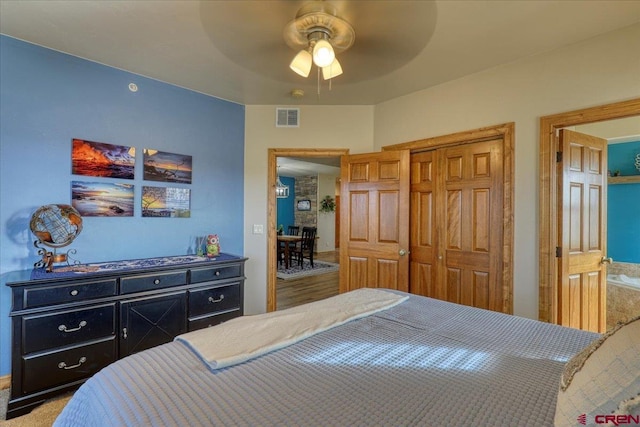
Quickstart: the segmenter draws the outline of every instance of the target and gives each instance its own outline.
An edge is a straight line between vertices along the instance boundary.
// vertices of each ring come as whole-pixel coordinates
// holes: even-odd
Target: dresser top
[[[219,265],[227,262],[242,261],[247,259],[240,256],[225,253],[221,253],[215,257],[210,258],[193,255],[169,256],[93,263],[58,266],[54,266],[53,271],[47,273],[44,268],[37,268],[26,270],[13,271],[3,275],[2,280],[7,286],[21,286],[59,279],[81,279],[99,276],[151,272],[157,270],[196,268]]]

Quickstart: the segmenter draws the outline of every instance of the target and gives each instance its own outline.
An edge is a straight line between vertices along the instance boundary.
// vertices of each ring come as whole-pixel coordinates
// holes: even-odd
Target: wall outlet
[[[253,234],[264,234],[264,228],[262,224],[254,224],[253,227]]]

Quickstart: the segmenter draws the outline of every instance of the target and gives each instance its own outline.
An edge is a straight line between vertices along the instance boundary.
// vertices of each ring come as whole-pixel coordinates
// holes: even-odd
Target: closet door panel
[[[447,196],[436,212],[437,221],[441,219],[447,224],[442,229],[446,246],[439,250],[444,252],[443,262],[447,271],[448,291],[447,300],[458,303],[501,311],[502,307],[502,276],[500,270],[502,255],[501,245],[502,239],[502,186],[501,139],[464,145],[438,150],[439,163],[446,172],[441,181],[441,189]],[[458,288],[453,287],[451,271],[459,271],[457,278]]]
[[[447,292],[443,282],[435,282],[435,257],[436,235],[435,222],[434,176],[435,172],[434,151],[411,154],[410,204],[410,293],[445,299]]]
[[[458,303],[500,311],[503,307],[502,285],[503,227],[503,191],[502,138],[443,148],[411,155],[410,212],[411,265],[410,292]]]

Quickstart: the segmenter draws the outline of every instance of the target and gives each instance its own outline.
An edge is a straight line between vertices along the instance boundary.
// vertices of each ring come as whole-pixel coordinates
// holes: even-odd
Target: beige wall
[[[376,151],[386,145],[457,132],[507,122],[515,122],[515,215],[514,314],[537,319],[538,289],[538,196],[539,117],[624,100],[640,96],[640,24],[628,28],[601,36],[572,46],[489,70],[375,106],[374,134]]]
[[[244,208],[245,216],[244,253],[249,259],[246,264],[245,301],[245,313],[250,314],[266,312],[266,264],[267,242],[266,228],[267,216],[267,149],[272,148],[324,148],[349,149],[351,153],[373,152],[373,106],[342,106],[338,107],[316,106],[300,106],[300,128],[275,128],[275,108],[292,106],[278,106],[245,106],[245,159]],[[262,224],[265,228],[265,234],[253,234],[253,224]]]
[[[320,203],[328,194],[335,199],[336,180],[340,175],[336,175],[318,174],[318,215],[317,220],[318,230],[317,252],[326,252],[335,250],[335,213],[328,213],[320,212]]]
[[[274,126],[275,106],[246,106],[245,162],[245,255],[250,258],[247,264],[246,311],[250,314],[266,311],[266,235],[252,235],[252,224],[266,224],[267,148],[350,148],[352,153],[379,151],[382,146],[508,122],[515,122],[515,247],[514,314],[537,319],[538,289],[538,125],[541,116],[640,97],[640,23],[566,48],[528,58],[370,107],[301,107],[301,126],[297,129],[279,129]]]

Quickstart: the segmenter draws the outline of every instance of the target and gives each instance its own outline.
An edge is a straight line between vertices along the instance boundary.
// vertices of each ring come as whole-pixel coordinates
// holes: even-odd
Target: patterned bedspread
[[[392,308],[320,333],[287,347],[231,367],[212,371],[182,342],[173,342],[127,357],[105,368],[90,379],[77,391],[56,421],[55,426],[406,426],[551,426],[553,422],[559,379],[565,362],[599,335],[535,321],[412,295],[408,300]]]

